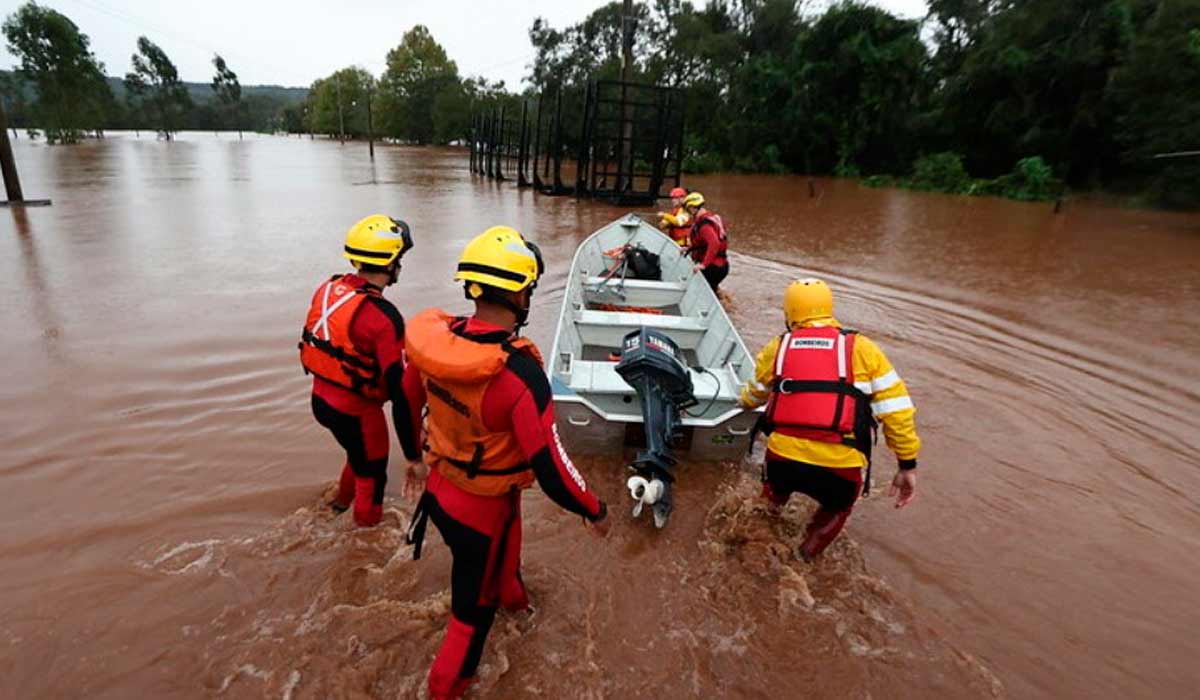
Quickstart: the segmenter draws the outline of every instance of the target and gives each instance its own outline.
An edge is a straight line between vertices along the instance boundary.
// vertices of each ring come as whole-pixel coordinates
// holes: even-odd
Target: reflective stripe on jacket
[[[915,407],[902,380],[880,348],[868,338],[859,334],[853,347],[852,360],[855,387],[870,397],[870,405],[874,417],[880,421],[887,445],[900,460],[917,459],[921,444],[915,428]],[[768,449],[786,459],[829,467],[862,467],[866,462],[864,455],[853,447],[790,436],[775,431],[768,440]],[[770,399],[774,387],[776,362],[781,338],[775,337],[765,345],[757,356],[755,378],[743,386],[740,399],[743,406],[754,407],[762,405]],[[811,323],[805,326],[840,326],[836,321]]]

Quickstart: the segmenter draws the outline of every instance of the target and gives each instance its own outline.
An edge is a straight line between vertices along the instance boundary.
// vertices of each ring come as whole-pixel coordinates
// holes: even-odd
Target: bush
[[[1062,184],[1053,174],[1052,169],[1039,155],[1020,159],[1012,172],[996,179],[990,193],[1014,199],[1026,201],[1040,201],[1051,200],[1058,196],[1062,189]]]
[[[1168,208],[1185,209],[1193,209],[1200,206],[1200,163],[1196,163],[1194,159],[1185,159],[1190,162],[1178,161],[1168,164],[1151,182],[1148,194],[1152,202]]]
[[[733,166],[733,170],[740,173],[756,173],[761,171],[755,158],[749,155],[743,155],[737,157],[734,161]]]
[[[893,187],[902,184],[897,181],[895,177],[888,175],[875,175],[864,178],[861,183],[869,187],[878,188]]]
[[[780,149],[776,144],[768,144],[764,149],[761,161],[761,169],[767,173],[776,174],[783,174],[789,172],[789,168],[782,163]]]
[[[914,189],[954,193],[964,193],[972,188],[972,180],[964,168],[962,156],[952,152],[941,152],[917,158],[914,162],[911,184]]]
[[[860,177],[861,173],[857,165],[849,162],[841,162],[836,167],[834,173],[835,177],[855,178]]]
[[[716,172],[722,170],[724,165],[722,159],[718,154],[710,152],[703,153],[690,153],[683,159],[682,168],[685,172],[693,174],[702,174]]]

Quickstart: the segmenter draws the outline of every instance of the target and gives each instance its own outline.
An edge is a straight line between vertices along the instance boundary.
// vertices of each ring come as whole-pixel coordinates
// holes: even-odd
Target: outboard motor
[[[645,505],[651,505],[656,527],[664,527],[671,512],[670,484],[675,480],[670,471],[676,461],[671,452],[670,443],[682,422],[681,411],[697,404],[690,375],[676,343],[664,333],[643,327],[626,335],[623,341],[621,358],[615,369],[625,382],[635,389],[641,404],[646,443],[646,449],[639,451],[631,468],[635,473],[626,483],[636,503],[632,515],[637,518]]]

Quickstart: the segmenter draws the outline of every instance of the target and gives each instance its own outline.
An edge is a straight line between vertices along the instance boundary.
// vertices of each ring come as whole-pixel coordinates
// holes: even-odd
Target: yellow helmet
[[[687,208],[692,206],[699,207],[705,205],[705,198],[699,191],[694,191],[689,193],[684,200],[684,204]]]
[[[385,268],[413,247],[413,243],[409,226],[403,221],[379,214],[366,217],[353,225],[346,234],[343,256],[353,262],[357,268],[361,263]]]
[[[831,289],[824,281],[812,277],[792,282],[785,291],[783,304],[786,321],[789,327],[808,321],[833,317],[833,297]]]
[[[479,284],[508,291],[520,291],[535,284],[544,270],[544,264],[538,246],[525,240],[515,229],[505,226],[494,226],[471,240],[463,250],[454,279],[458,281],[479,283],[467,286],[468,295],[472,298],[478,298],[484,293]]]

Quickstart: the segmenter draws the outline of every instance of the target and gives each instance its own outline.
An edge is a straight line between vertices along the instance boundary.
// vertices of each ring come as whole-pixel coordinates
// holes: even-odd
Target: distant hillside
[[[277,128],[283,118],[284,110],[303,102],[308,96],[308,88],[287,87],[272,85],[243,85],[242,92],[244,115],[240,126],[248,130],[269,130]],[[184,82],[194,106],[184,114],[181,127],[186,129],[200,129],[231,128],[227,117],[222,116],[209,83]],[[126,91],[122,78],[108,77],[107,83],[115,98],[103,120],[104,128],[132,128],[143,125],[145,119],[129,113],[125,104]],[[34,126],[31,108],[37,97],[35,88],[27,82],[23,88],[23,99],[13,100],[9,97],[6,101],[9,123],[16,128]],[[6,83],[12,72],[0,70],[0,84]]]
[[[303,102],[308,94],[308,88],[286,87],[272,85],[256,86],[242,85],[243,98],[262,97],[274,100],[284,104],[293,104]],[[213,100],[214,94],[209,83],[184,82],[192,100],[198,104]],[[125,88],[122,78],[108,77],[107,81],[117,100],[124,100],[125,94]]]
[[[304,101],[308,94],[308,88],[302,87],[286,87],[275,85],[242,85],[243,97],[264,97],[288,104],[296,104]],[[201,103],[211,100],[214,94],[209,83],[185,82],[189,94],[194,102]],[[125,88],[122,78],[109,76],[107,81],[115,96],[119,100],[123,100],[125,95]],[[36,97],[36,92],[32,85],[25,84],[25,99],[31,101]],[[13,71],[0,70],[0,80],[7,80]]]

